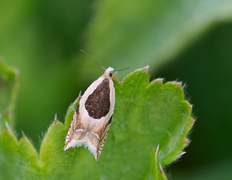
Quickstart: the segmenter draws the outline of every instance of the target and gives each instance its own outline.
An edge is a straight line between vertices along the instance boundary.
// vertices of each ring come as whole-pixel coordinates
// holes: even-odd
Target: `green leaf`
[[[154,180],[167,180],[166,176],[165,175],[161,166],[161,164],[158,170],[158,157],[159,145],[157,148],[152,151],[151,156],[151,169],[153,177]]]
[[[36,179],[134,179],[142,179],[149,176],[150,170],[148,164],[152,161],[152,172],[154,176],[156,172],[163,172],[161,167],[172,162],[182,155],[181,150],[186,146],[186,136],[193,123],[191,116],[191,107],[188,102],[184,100],[184,95],[181,83],[173,82],[163,83],[161,79],[157,79],[149,83],[148,67],[137,70],[128,75],[121,83],[115,83],[116,99],[115,111],[110,129],[103,149],[98,161],[95,161],[94,157],[85,147],[71,148],[66,151],[63,150],[66,135],[74,112],[78,103],[79,98],[69,107],[66,117],[65,124],[63,124],[56,119],[49,128],[42,142],[39,158],[30,142],[24,137],[18,142],[12,133],[6,128],[1,135],[0,158],[5,161],[0,160],[0,167],[11,167],[18,174],[12,174],[10,170],[2,173],[0,168],[0,173],[3,179],[10,178],[22,177],[29,180],[32,176]],[[160,149],[155,159],[150,156],[150,151],[159,145]],[[164,173],[157,177],[165,179]],[[22,168],[18,168],[19,164]]]
[[[126,0],[128,1],[120,0],[114,1],[100,0],[96,4],[96,13],[89,25],[86,32],[88,39],[85,50],[96,59],[101,60],[102,64],[108,64],[116,68],[129,67],[133,69],[149,64],[151,65],[152,70],[156,70],[167,61],[176,55],[201,34],[215,24],[232,18],[232,0],[177,0],[173,1],[165,0],[160,1],[144,0]],[[85,61],[88,66],[92,65],[86,61]]]
[[[13,123],[13,114],[14,106],[16,98],[18,88],[19,74],[18,70],[12,67],[8,67],[3,61],[0,57],[0,131],[5,125],[5,121],[12,125]]]
[[[28,139],[24,136],[23,136],[19,142],[9,128],[10,127],[6,127],[0,136],[0,179],[10,179],[8,180],[15,179],[30,179],[32,178],[36,180],[38,179],[39,180],[41,168],[39,165],[39,160],[38,155],[34,148]]]

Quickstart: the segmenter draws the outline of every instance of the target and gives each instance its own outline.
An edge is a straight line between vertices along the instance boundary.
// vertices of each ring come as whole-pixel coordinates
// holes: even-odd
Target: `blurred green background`
[[[118,76],[120,80],[127,74],[135,69],[150,65],[151,80],[160,77],[164,77],[166,81],[182,81],[185,86],[186,97],[193,106],[193,115],[197,119],[193,129],[189,136],[191,143],[186,149],[187,153],[177,162],[166,168],[166,172],[171,179],[232,179],[232,146],[231,142],[232,130],[231,96],[232,86],[232,0],[176,0],[172,1],[162,0],[120,0],[116,1],[102,0],[95,1],[91,0],[75,0],[59,1],[49,0],[35,1],[23,0],[19,1],[13,0],[0,0],[0,55],[9,65],[17,67],[20,71],[20,89],[17,102],[14,128],[19,139],[22,135],[22,131],[31,139],[35,147],[39,151],[41,139],[57,113],[58,120],[63,121],[68,107],[75,99],[80,91],[84,92],[88,85],[102,74],[103,70],[78,50],[83,49],[105,67],[111,66],[117,69],[130,67],[130,70],[119,72]]]

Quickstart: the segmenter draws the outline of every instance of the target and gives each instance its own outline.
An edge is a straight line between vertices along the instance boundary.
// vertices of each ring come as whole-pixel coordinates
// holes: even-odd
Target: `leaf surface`
[[[98,161],[96,161],[93,155],[86,149],[82,147],[76,148],[71,148],[66,151],[63,150],[65,139],[73,114],[78,103],[79,98],[69,107],[64,124],[55,119],[45,135],[41,145],[39,157],[28,139],[24,135],[19,142],[7,126],[0,135],[1,140],[0,153],[0,167],[6,167],[0,169],[1,178],[15,179],[17,176],[26,179],[33,177],[40,179],[124,179],[142,179],[150,174],[150,169],[149,165],[151,161],[150,151],[159,145],[159,153],[156,159],[156,163],[160,165],[158,169],[165,165],[169,164],[182,155],[181,150],[186,146],[186,135],[192,125],[191,110],[190,104],[184,100],[184,95],[181,83],[173,82],[168,82],[164,84],[160,78],[149,83],[148,67],[137,70],[128,75],[121,83],[115,83],[116,99],[115,111],[110,129],[103,149]],[[4,171],[7,167],[11,167],[16,173],[11,174],[11,171]]]

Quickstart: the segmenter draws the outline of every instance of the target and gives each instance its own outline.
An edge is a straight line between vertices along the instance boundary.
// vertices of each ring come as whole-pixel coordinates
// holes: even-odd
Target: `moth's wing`
[[[82,126],[80,120],[79,105],[78,105],[76,110],[73,116],[73,119],[70,126],[69,130],[67,134],[65,143],[64,150],[66,150],[71,147],[80,146],[84,143],[84,139],[86,135],[86,132]]]
[[[97,161],[101,153],[103,146],[105,142],[105,138],[106,139],[111,123],[112,117],[112,115],[109,120],[104,126],[101,131],[99,135],[99,142],[96,150],[97,150],[95,158]]]
[[[70,147],[80,146],[83,144],[86,148],[87,146],[89,150],[94,156],[97,161],[101,153],[106,137],[110,127],[113,112],[114,108],[115,94],[114,90],[113,81],[109,80],[102,76],[92,83],[88,88],[83,95],[81,100],[75,113],[66,138],[64,150],[68,149]],[[85,121],[81,122],[83,117],[91,118],[90,124],[86,124],[83,122]],[[102,117],[103,122],[95,124],[95,120],[99,121]],[[102,101],[102,107],[99,106],[99,101]],[[92,126],[94,124],[95,128],[87,128]],[[104,92],[102,91],[106,92],[100,95],[99,97],[99,93]],[[104,95],[108,93],[108,97]],[[86,127],[83,127],[84,123]],[[81,117],[80,115],[79,111],[81,113]]]

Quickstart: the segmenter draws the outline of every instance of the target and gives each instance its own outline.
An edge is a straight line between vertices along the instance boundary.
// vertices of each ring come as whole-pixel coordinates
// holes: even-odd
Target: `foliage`
[[[126,77],[122,83],[115,84],[116,96],[116,102],[115,111],[110,130],[100,158],[97,163],[93,156],[85,148],[72,148],[67,151],[63,151],[64,142],[69,126],[78,103],[79,97],[69,108],[66,116],[65,125],[56,119],[49,128],[42,142],[39,155],[25,135],[18,141],[10,129],[7,125],[0,135],[0,174],[1,179],[29,179],[33,177],[35,179],[87,179],[145,179],[152,172],[155,179],[162,179],[166,176],[162,173],[162,176],[156,175],[156,172],[162,172],[162,166],[169,164],[178,158],[183,154],[182,150],[188,143],[186,136],[193,123],[191,116],[191,105],[185,100],[181,83],[173,82],[163,83],[161,79],[154,80],[150,84],[147,67],[135,71]],[[159,144],[160,149],[159,152],[149,158],[150,151]],[[147,166],[151,160],[151,171]]]
[[[221,176],[231,180],[230,168],[232,164],[232,145],[229,138],[231,136],[232,116],[230,112],[232,98],[231,94],[232,42],[232,0],[195,0],[155,1],[141,0],[127,1],[119,0],[115,1],[99,0],[38,1],[21,0],[19,4],[17,0],[1,0],[0,5],[0,54],[8,63],[20,69],[20,88],[16,106],[12,102],[9,106],[9,101],[14,101],[14,96],[10,99],[11,93],[16,94],[17,85],[13,87],[16,75],[7,85],[4,93],[1,84],[0,91],[5,95],[0,97],[0,127],[3,131],[6,119],[15,133],[19,137],[22,131],[27,135],[37,151],[39,151],[43,135],[56,113],[58,118],[62,120],[68,106],[78,96],[80,89],[82,93],[102,72],[91,60],[77,49],[83,49],[104,66],[110,66],[119,69],[129,67],[133,70],[150,64],[150,76],[152,80],[158,77],[165,77],[168,81],[179,80],[187,84],[186,89],[188,99],[191,99],[198,122],[194,128],[191,139],[191,145],[187,148],[188,153],[181,160],[171,166],[171,173],[174,179],[217,179]],[[121,80],[129,71],[123,71],[117,74]],[[18,121],[9,121],[15,117]],[[2,79],[0,83],[6,84]]]

